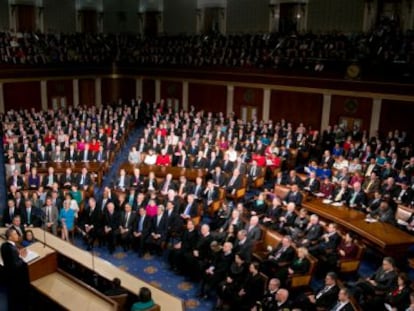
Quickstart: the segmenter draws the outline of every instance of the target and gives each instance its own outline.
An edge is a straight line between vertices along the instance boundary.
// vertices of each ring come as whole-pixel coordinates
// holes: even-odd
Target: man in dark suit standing
[[[162,253],[162,244],[166,241],[167,235],[167,217],[164,212],[165,209],[163,205],[159,205],[157,211],[157,216],[153,217],[152,222],[151,230],[146,242],[150,253],[156,253],[159,257]]]
[[[133,234],[133,243],[138,252],[138,256],[141,257],[143,256],[146,250],[145,247],[145,242],[147,239],[151,229],[151,218],[146,215],[146,211],[143,207],[139,209],[139,215],[135,225],[135,228]]]
[[[2,244],[1,249],[1,254],[3,262],[4,271],[7,282],[8,306],[8,310],[13,311],[21,311],[28,310],[28,298],[31,295],[27,295],[30,289],[30,285],[28,267],[23,258],[27,255],[27,251],[24,249],[19,250],[16,245],[19,240],[19,236],[15,228],[9,228],[6,232],[7,241]],[[22,294],[26,294],[23,300]]]
[[[136,220],[137,215],[136,213],[132,211],[132,206],[128,203],[126,203],[124,209],[121,213],[119,228],[117,231],[117,233],[120,243],[122,246],[124,251],[128,250],[130,246],[132,238],[132,234]]]
[[[81,215],[81,220],[80,229],[89,251],[93,246],[95,241],[98,236],[102,222],[102,212],[101,208],[97,207],[96,199],[94,197],[90,197],[87,205]]]
[[[115,207],[114,203],[110,202],[111,203],[108,203],[106,207],[106,211],[104,212],[103,231],[103,238],[106,240],[108,248],[110,254],[113,254],[116,244],[116,230],[118,229],[120,221],[119,220],[119,214],[115,211]]]

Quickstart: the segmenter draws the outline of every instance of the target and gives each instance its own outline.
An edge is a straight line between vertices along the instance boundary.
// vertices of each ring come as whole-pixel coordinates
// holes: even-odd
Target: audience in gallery
[[[263,272],[272,280],[276,277],[281,287],[268,298],[280,307],[299,308],[303,302],[311,309],[322,306],[333,311],[337,304],[346,305],[353,291],[337,288],[336,258],[355,257],[351,235],[338,236],[336,224],[330,224],[325,228],[316,215],[308,215],[306,210],[300,210],[302,191],[321,193],[328,198],[364,212],[385,222],[395,223],[393,212],[398,204],[412,205],[412,176],[414,172],[414,160],[409,139],[404,132],[395,131],[383,136],[369,137],[357,127],[349,132],[341,125],[329,126],[322,134],[301,124],[296,129],[288,120],[243,122],[234,115],[226,117],[221,113],[197,112],[192,106],[190,111],[174,111],[163,102],[152,105],[137,101],[128,105],[67,109],[67,113],[58,112],[12,111],[3,116],[4,142],[9,189],[8,204],[3,216],[4,225],[11,226],[15,215],[21,215],[21,232],[42,224],[43,215],[48,215],[47,226],[56,235],[59,228],[67,238],[65,226],[59,222],[66,210],[73,210],[74,226],[90,249],[97,242],[108,247],[111,254],[119,244],[126,251],[135,250],[141,257],[147,252],[160,255],[169,244],[168,257],[172,270],[202,281],[200,299],[217,294],[217,308],[237,308],[241,303],[248,309],[265,298]],[[100,186],[94,181],[85,182],[92,172],[85,169],[77,175],[70,168],[57,177],[51,165],[46,175],[29,182],[41,165],[42,153],[49,155],[59,145],[65,154],[64,162],[85,163],[76,143],[82,141],[86,147],[95,138],[107,152],[113,150],[138,115],[148,122],[131,152],[138,152],[140,157],[128,157],[132,171],[122,168],[109,187],[104,188],[101,195],[89,189]],[[307,273],[309,253],[318,258],[323,255],[328,265],[326,291],[335,285],[335,290],[329,299],[322,299],[325,293],[323,288],[312,296],[301,297],[292,292],[288,281],[291,273]],[[209,206],[222,188],[228,197],[241,186],[237,178],[249,180],[248,186],[252,188],[257,171],[264,177],[266,187],[280,184],[291,188],[286,197],[278,197],[270,191],[261,192],[250,202],[241,199],[237,203],[230,199],[223,203],[207,225]],[[160,182],[152,171],[146,177],[140,173],[148,155],[153,156],[155,165],[159,156],[163,156],[162,165],[190,168],[203,173],[192,182],[182,175],[177,182],[169,174]],[[259,223],[284,235],[281,243],[261,264],[254,261],[252,254],[255,241],[260,239]],[[289,169],[288,163],[295,148],[303,157],[297,156],[296,169]],[[402,229],[413,232],[413,215]],[[96,161],[97,151],[89,148],[91,156],[88,161]],[[394,303],[390,297],[379,296],[377,301]],[[284,264],[279,258],[287,257],[286,250],[295,247]],[[45,165],[56,162],[50,155]],[[397,274],[392,281],[397,291]],[[273,178],[274,168],[281,171]],[[300,174],[307,174],[307,179],[302,179]],[[406,299],[403,306],[408,307],[409,303]],[[274,157],[279,159],[275,168]],[[366,304],[365,293],[361,302]],[[66,223],[67,230],[73,227]]]
[[[278,33],[260,34],[245,34],[223,35],[218,34],[202,35],[161,36],[153,38],[130,34],[97,34],[83,33],[69,34],[0,32],[0,63],[11,64],[110,64],[114,62],[125,64],[168,66],[212,67],[265,68],[303,70],[314,72],[329,71],[343,74],[346,64],[358,62],[368,68],[375,69],[380,63],[384,69],[400,66],[413,65],[414,41],[412,32],[408,31],[404,35],[394,21],[382,18],[373,31],[365,33],[351,33],[335,32],[323,34],[305,33],[282,34]]]

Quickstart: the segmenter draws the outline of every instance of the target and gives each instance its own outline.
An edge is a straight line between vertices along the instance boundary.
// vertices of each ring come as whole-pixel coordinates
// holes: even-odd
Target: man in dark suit
[[[302,246],[304,246],[308,247],[317,243],[323,231],[321,226],[319,223],[319,218],[317,215],[313,214],[310,216],[310,220],[305,230],[304,231],[304,238],[297,242]]]
[[[83,211],[80,218],[81,218],[79,228],[86,243],[89,250],[93,247],[96,238],[98,238],[102,223],[102,210],[97,206],[96,201],[94,197],[90,197],[87,205]]]
[[[212,151],[209,158],[207,162],[207,168],[208,172],[213,173],[216,167],[218,166],[220,167],[219,159],[217,158],[216,153],[215,151]]]
[[[213,180],[208,180],[207,183],[207,185],[204,191],[203,190],[204,206],[207,209],[214,201],[218,199],[219,195],[219,191],[218,190],[215,186],[213,182]]]
[[[59,182],[58,179],[57,175],[54,173],[54,169],[53,167],[49,167],[48,169],[48,173],[47,175],[43,177],[42,184],[43,187],[46,188],[52,188],[52,185]]]
[[[285,267],[289,265],[294,258],[296,253],[292,245],[292,238],[287,235],[282,238],[282,240],[280,244],[268,254],[267,259],[262,262],[262,267],[261,271],[265,274],[269,276],[273,275],[275,271],[281,267]]]
[[[237,169],[233,171],[233,174],[226,185],[226,190],[228,194],[234,194],[242,185],[242,178],[239,171]]]
[[[125,203],[124,209],[120,214],[120,223],[117,232],[118,239],[124,251],[125,251],[129,250],[133,234],[132,233],[134,229],[134,226],[136,222],[137,215],[136,213],[132,211],[132,207],[129,203]]]
[[[360,182],[356,182],[353,184],[353,188],[348,197],[347,204],[349,207],[361,209],[362,207],[366,205],[366,195],[364,191],[363,192],[361,184]]]
[[[306,310],[312,310],[320,308],[322,309],[329,310],[335,305],[338,297],[339,289],[337,282],[338,277],[334,272],[328,272],[325,278],[325,284],[316,294],[307,296],[308,302],[307,300],[308,305]]]
[[[69,150],[66,152],[65,157],[65,161],[68,162],[77,162],[78,160],[78,155],[79,157],[77,150],[76,152],[75,147],[74,145],[70,145]]]
[[[225,175],[222,171],[220,166],[216,166],[215,169],[215,170],[211,177],[213,181],[215,186],[218,187],[223,187],[226,183],[226,179]]]
[[[330,223],[327,228],[327,232],[322,235],[319,239],[318,243],[309,247],[309,252],[315,256],[317,256],[321,254],[326,255],[332,254],[335,251],[341,240],[341,238],[338,233],[337,230],[337,225],[334,223]]]
[[[284,204],[291,203],[291,202],[295,203],[296,206],[301,206],[302,201],[303,197],[299,189],[298,185],[294,184],[291,187],[291,189],[287,194],[283,200]]]
[[[17,169],[13,171],[13,175],[8,178],[7,183],[7,187],[10,188],[10,186],[14,186],[19,190],[23,188],[24,186],[24,182],[22,176],[20,175],[18,170]]]
[[[32,201],[30,200],[26,200],[25,203],[25,207],[21,210],[22,224],[26,227],[24,228],[40,227],[41,225],[41,218],[42,212],[40,208],[38,207],[33,207],[32,205]]]
[[[116,232],[119,227],[120,221],[119,213],[117,212],[116,212],[114,203],[111,202],[106,205],[106,211],[104,212],[103,221],[103,239],[106,241],[109,253],[113,254],[116,244]]]
[[[146,251],[145,243],[150,233],[152,222],[150,218],[146,215],[146,211],[145,208],[140,208],[139,211],[139,215],[135,224],[135,227],[133,233],[133,247],[137,250],[139,258],[140,257],[142,257]]]
[[[89,162],[93,160],[93,152],[89,150],[89,143],[87,143],[85,144],[85,148],[84,150],[80,152],[78,160],[82,162]]]
[[[250,221],[249,219],[249,224],[246,224],[245,229],[247,232],[247,238],[252,241],[255,242],[260,240],[261,238],[261,234],[262,234],[261,230],[259,226],[259,217],[255,215],[256,216],[251,216]]]
[[[67,168],[65,174],[62,174],[60,178],[60,186],[63,188],[67,189],[71,189],[73,183],[74,185],[76,178],[77,177],[73,173],[71,168]]]
[[[410,205],[413,199],[413,190],[409,187],[407,182],[402,182],[395,193],[396,194],[394,198],[393,196],[393,200],[398,204],[402,204],[406,206]]]
[[[159,257],[162,253],[162,248],[163,244],[166,240],[167,236],[167,218],[164,213],[165,209],[163,205],[159,205],[157,211],[157,215],[152,218],[152,223],[150,233],[147,239],[146,243],[149,250],[151,254],[156,253]]]
[[[248,183],[249,186],[253,186],[252,185],[258,177],[262,176],[263,172],[262,173],[262,168],[257,165],[257,161],[255,160],[253,160],[250,166],[247,171],[247,175]]]
[[[175,210],[176,210],[175,203],[172,201],[167,201],[165,215],[167,219],[167,242],[180,236],[182,231],[182,221],[179,215]]]
[[[192,164],[192,167],[195,169],[203,169],[207,168],[208,163],[205,157],[204,156],[203,151],[199,151],[197,156],[194,160]]]
[[[340,289],[338,296],[338,300],[336,304],[335,304],[330,311],[354,311],[354,309],[351,303],[350,298],[350,293],[348,289],[343,287],[343,288]]]
[[[223,172],[227,173],[231,173],[233,170],[233,162],[230,161],[228,157],[228,154],[225,154],[224,157],[221,168]]]
[[[184,257],[186,256],[194,250],[197,244],[199,236],[198,232],[195,228],[194,224],[191,220],[187,220],[186,229],[179,237],[177,235],[177,240],[173,243],[173,247],[169,253],[168,260],[170,264],[171,269],[175,271],[184,271],[183,265],[184,261]],[[168,218],[167,214],[164,215]]]
[[[90,175],[87,170],[87,168],[83,167],[81,173],[77,177],[76,183],[80,190],[87,190],[88,188],[92,183],[92,181]]]
[[[148,176],[148,177],[144,182],[144,187],[145,191],[154,191],[158,189],[158,184],[156,179],[155,176],[154,172],[151,171]]]
[[[197,177],[194,185],[191,191],[191,194],[193,194],[195,199],[199,199],[202,198],[204,189],[203,183],[203,179],[201,177]]]
[[[22,294],[27,294],[30,290],[30,285],[28,267],[23,258],[27,255],[27,251],[24,249],[18,249],[16,245],[19,240],[19,236],[15,228],[10,228],[6,230],[6,239],[8,240],[1,245],[1,254],[3,262],[3,267],[5,276],[8,300],[8,310],[13,311],[23,311],[28,310],[28,300],[31,295],[26,295],[22,300]]]
[[[319,191],[320,183],[318,179],[317,178],[316,173],[315,171],[311,171],[308,178],[305,181],[304,186],[304,190],[314,193],[318,192]]]
[[[195,197],[193,194],[189,194],[187,197],[187,204],[183,206],[183,209],[180,215],[181,218],[185,221],[189,219],[197,216],[198,212],[197,202],[195,201]]]
[[[247,231],[244,229],[240,230],[239,230],[237,234],[237,238],[233,249],[235,254],[240,253],[243,258],[245,258],[246,262],[250,262],[252,253],[253,243],[252,241],[247,238]]]
[[[114,183],[115,188],[121,190],[121,191],[125,191],[127,189],[131,186],[131,181],[130,176],[126,173],[125,169],[120,169],[119,175],[116,179]]]
[[[46,163],[50,161],[50,157],[48,152],[46,151],[44,146],[42,146],[41,145],[40,150],[37,154],[37,161],[40,163]]]
[[[4,208],[3,212],[2,223],[3,221],[3,226],[7,227],[11,225],[13,217],[16,215],[20,215],[21,214],[21,210],[16,207],[15,204],[15,200],[13,199],[8,199],[7,204],[7,208]]]
[[[93,161],[98,162],[104,162],[108,160],[107,157],[107,153],[104,149],[103,145],[101,145],[100,144],[99,149],[93,156]]]

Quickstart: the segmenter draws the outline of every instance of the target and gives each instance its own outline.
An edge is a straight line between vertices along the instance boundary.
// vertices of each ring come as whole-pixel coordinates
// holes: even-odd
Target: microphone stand
[[[92,258],[92,273],[93,271],[92,278],[92,282],[95,288],[99,287],[98,286],[99,280],[97,273],[95,271],[95,259],[94,250],[94,246],[92,245],[90,250]]]

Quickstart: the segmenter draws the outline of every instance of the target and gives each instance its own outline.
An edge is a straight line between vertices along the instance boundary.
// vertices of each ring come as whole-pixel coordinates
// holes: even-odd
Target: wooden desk
[[[153,171],[157,178],[164,178],[167,174],[171,173],[174,179],[179,179],[180,176],[184,175],[188,180],[193,181],[198,177],[204,177],[206,174],[206,170],[202,169],[196,169],[184,168],[172,166],[161,166],[141,164],[137,166],[129,163],[123,163],[120,168],[125,169],[128,174],[132,175],[134,168],[139,168],[141,176],[148,176],[149,172]]]
[[[57,163],[49,162],[47,163],[40,163],[37,169],[38,174],[43,175],[47,175],[49,167],[53,167],[55,174],[60,175],[66,173],[66,168],[71,168],[74,173],[78,174],[82,172],[82,168],[86,167],[89,173],[97,174],[97,180],[98,184],[101,184],[103,171],[105,166],[105,162],[102,163],[98,162],[75,162],[73,163],[69,162],[65,162]]]
[[[86,284],[81,284],[75,279],[66,274],[61,271],[56,271],[36,280],[36,281],[31,282],[32,286],[41,293],[66,309],[71,310],[82,310],[87,311],[104,310],[113,311],[117,310],[117,304],[113,301],[98,292],[92,288],[84,286]]]
[[[398,259],[402,259],[406,254],[408,247],[414,244],[414,236],[407,233],[390,224],[381,222],[369,223],[365,222],[365,213],[351,209],[345,206],[336,207],[328,204],[323,204],[320,199],[315,198],[311,200],[303,202],[303,206],[310,212],[318,215],[322,218],[337,223],[348,230],[357,234],[365,240],[370,245],[374,247],[386,255]]]
[[[184,310],[183,301],[179,298],[172,295],[147,283],[128,273],[117,268],[109,262],[98,257],[94,257],[94,270],[92,266],[92,254],[88,252],[70,244],[51,234],[46,231],[46,244],[64,256],[79,263],[88,269],[93,271],[108,280],[111,280],[115,277],[121,278],[122,287],[133,293],[137,293],[139,289],[143,286],[150,288],[154,301],[161,306],[161,310],[170,310],[179,311]],[[39,228],[34,228],[33,231],[37,239],[43,242],[43,230]]]

